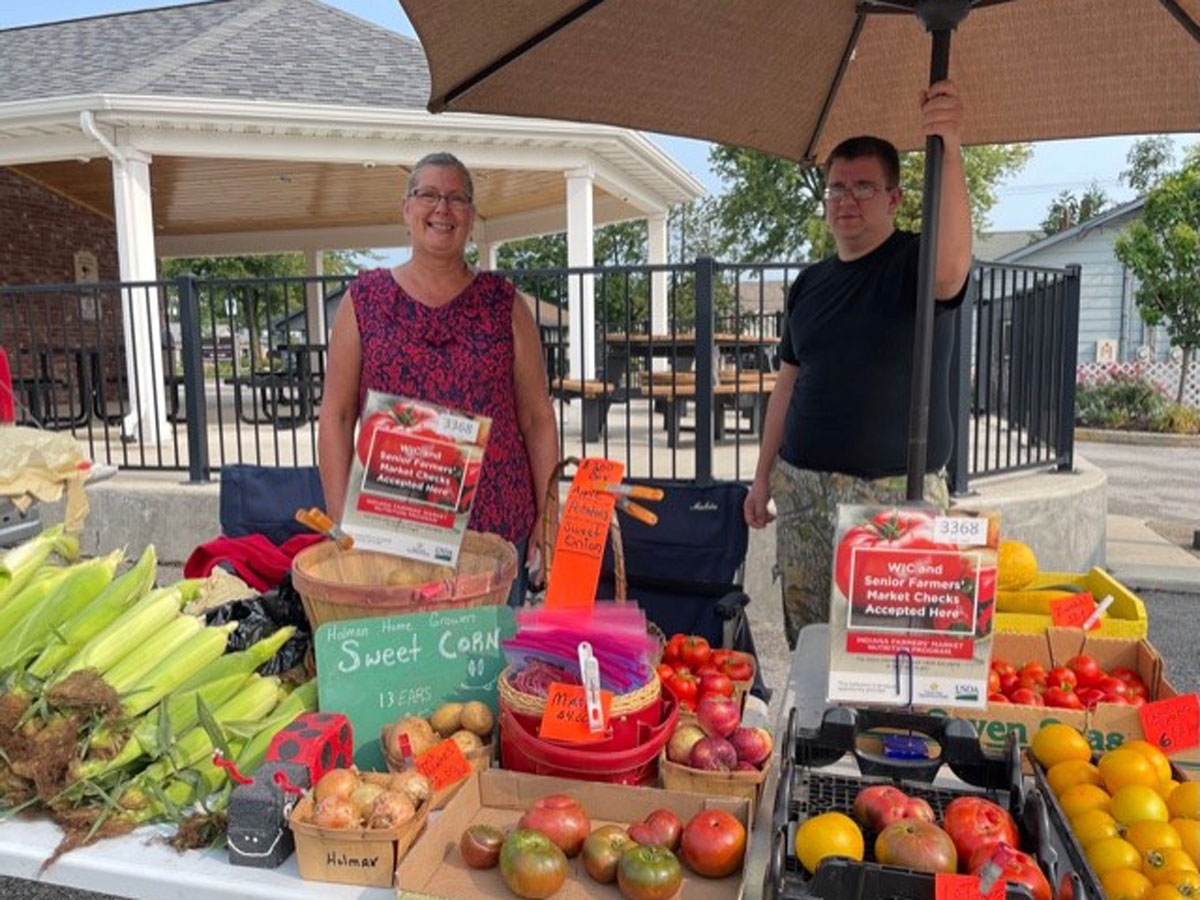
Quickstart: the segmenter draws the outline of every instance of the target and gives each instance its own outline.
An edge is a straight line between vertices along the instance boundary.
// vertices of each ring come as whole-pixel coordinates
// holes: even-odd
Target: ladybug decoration
[[[299,764],[308,768],[310,774],[309,783],[315,785],[325,773],[332,769],[349,767],[353,760],[352,726],[344,715],[336,713],[307,713],[300,716],[274,736],[265,758],[266,762],[282,762]]]
[[[276,868],[290,856],[294,849],[294,838],[287,824],[293,807],[307,789],[315,785],[329,769],[350,767],[353,755],[352,727],[342,714],[308,713],[300,716],[278,733],[271,742],[264,762],[253,779],[244,778],[227,762],[216,760],[218,764],[228,769],[237,786],[232,793],[228,809],[227,841],[230,864],[263,868]]]

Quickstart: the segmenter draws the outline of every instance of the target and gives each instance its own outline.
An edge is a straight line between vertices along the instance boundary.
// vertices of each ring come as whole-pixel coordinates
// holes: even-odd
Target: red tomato
[[[1077,694],[1068,688],[1051,687],[1042,695],[1046,706],[1067,709],[1083,710],[1083,705]]]
[[[725,674],[735,681],[748,681],[752,679],[754,675],[753,666],[747,660],[735,656],[724,663],[723,670]]]
[[[1029,675],[1024,675],[1019,677],[1018,682],[1018,688],[1028,689],[1041,694],[1046,688],[1045,676]]]
[[[1078,684],[1077,676],[1074,671],[1065,666],[1059,666],[1051,669],[1047,675],[1047,684],[1053,687],[1074,689]]]
[[[1117,678],[1109,676],[1104,676],[1094,686],[1105,693],[1106,702],[1111,697],[1118,696],[1124,698],[1127,693],[1126,683]]]
[[[835,567],[835,582],[843,595],[849,596],[850,576],[855,549],[866,548],[878,548],[912,550],[943,549],[943,545],[936,543],[932,536],[932,514],[922,511],[897,509],[880,513],[871,519],[852,528],[843,537],[836,550]]]
[[[733,697],[734,687],[732,680],[726,675],[717,673],[702,676],[700,680],[700,696],[711,694],[718,694],[729,697]]]
[[[1144,684],[1139,674],[1133,669],[1126,667],[1116,667],[1110,671],[1109,675],[1115,677],[1128,684]]]
[[[995,703],[1004,703],[1006,704],[1011,702],[1009,698],[1005,694],[997,692],[993,692],[988,695],[988,701]]]
[[[714,666],[722,667],[726,661],[735,658],[736,651],[728,649],[713,648],[711,652],[710,661]]]
[[[1010,694],[1019,687],[1019,676],[1014,672],[1002,674],[1000,675],[1001,690],[1006,694]]]
[[[991,664],[991,669],[999,674],[1002,678],[1006,675],[1015,675],[1017,671],[1013,665],[1003,660],[994,660]]]
[[[1001,691],[1001,682],[1000,675],[994,669],[989,672],[988,681],[988,689],[989,693],[997,693]]]
[[[681,704],[685,702],[695,704],[699,689],[699,681],[689,673],[676,672],[667,683],[669,687]]]
[[[664,663],[656,667],[656,672],[660,680],[664,683],[668,682],[676,673],[673,667],[668,664]]]
[[[1030,662],[1022,666],[1018,671],[1019,677],[1035,679],[1044,684],[1046,680],[1046,669],[1041,663],[1035,662]]]
[[[707,663],[711,655],[711,649],[706,638],[692,635],[686,638],[683,644],[681,652],[681,658],[684,663],[693,667],[697,667]]]
[[[680,851],[681,857],[694,872],[706,878],[721,878],[740,869],[746,846],[746,830],[738,820],[729,813],[721,810],[706,810],[699,813],[690,820],[684,829]]]
[[[1075,672],[1077,679],[1077,686],[1082,687],[1092,687],[1105,676],[1100,665],[1093,657],[1086,655],[1078,655],[1068,660],[1066,665]]]
[[[1085,709],[1090,710],[1094,710],[1099,702],[1104,701],[1104,692],[1094,688],[1082,688],[1076,693]]]
[[[694,668],[693,672],[697,677],[702,679],[707,676],[720,675],[724,674],[720,668],[709,662]]]
[[[1127,698],[1131,698],[1137,697],[1145,700],[1149,699],[1148,690],[1142,682],[1138,681],[1133,683],[1126,683],[1126,694]]]
[[[686,639],[686,635],[676,634],[670,638],[666,645],[663,656],[663,662],[669,663],[673,664],[680,661],[683,643]]]
[[[1030,856],[1005,843],[998,845],[984,845],[978,848],[967,863],[967,874],[978,875],[1000,846],[1003,860],[1002,869],[1006,881],[1027,886],[1035,900],[1051,900],[1051,889],[1048,881],[1035,860]]]
[[[1145,705],[1147,701],[1146,697],[1138,695],[1130,695],[1123,698],[1122,699],[1125,704],[1137,708]]]
[[[969,860],[979,847],[1004,841],[1014,847],[1020,846],[1015,822],[1007,810],[985,799],[973,796],[962,796],[951,801],[945,808],[942,826],[953,841],[960,860]]]
[[[1044,702],[1041,696],[1031,689],[1022,687],[1012,692],[1009,696],[1012,703],[1021,705],[1044,706]]]

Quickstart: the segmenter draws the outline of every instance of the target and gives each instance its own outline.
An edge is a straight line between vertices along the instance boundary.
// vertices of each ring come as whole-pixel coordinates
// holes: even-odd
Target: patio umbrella
[[[980,144],[1105,135],[1200,130],[1200,0],[706,0],[400,0],[425,49],[431,73],[430,110],[492,113],[599,122],[746,146],[811,164],[821,160],[840,139],[863,132],[887,137],[903,150],[926,146],[925,190],[909,428],[908,497],[919,500],[925,465],[933,317],[933,271],[942,157],[941,140],[923,138],[915,107],[918,89],[950,74],[964,95],[963,142]],[[950,67],[951,34],[957,51]]]

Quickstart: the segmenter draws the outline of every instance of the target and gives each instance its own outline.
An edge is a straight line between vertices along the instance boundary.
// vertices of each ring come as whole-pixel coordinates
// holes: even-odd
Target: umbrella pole
[[[922,226],[918,265],[917,303],[914,333],[913,366],[909,413],[908,463],[906,497],[909,502],[922,500],[928,448],[929,401],[931,381],[934,315],[934,291],[944,156],[944,147],[941,137],[929,136],[926,140]],[[932,37],[930,84],[948,78],[951,33],[969,10],[969,0],[942,0],[917,4],[917,13],[923,20]]]

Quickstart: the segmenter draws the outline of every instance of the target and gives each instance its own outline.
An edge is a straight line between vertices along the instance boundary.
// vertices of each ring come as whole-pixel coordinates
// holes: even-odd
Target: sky
[[[1095,181],[1115,204],[1133,199],[1133,193],[1118,180],[1135,137],[1112,137],[1082,140],[1046,142],[1033,145],[1033,156],[1021,171],[998,188],[998,202],[989,213],[989,225],[994,230],[1036,229],[1052,199],[1064,189],[1080,193]],[[10,27],[125,11],[182,4],[185,0],[46,0],[37,4],[24,0],[0,0],[0,28]],[[700,141],[661,135],[650,137],[713,192],[720,191],[720,181],[710,171],[707,160],[710,145]],[[415,38],[414,32],[397,0],[324,0],[332,5],[382,26]],[[1200,139],[1200,135],[1175,135],[1177,150]]]

